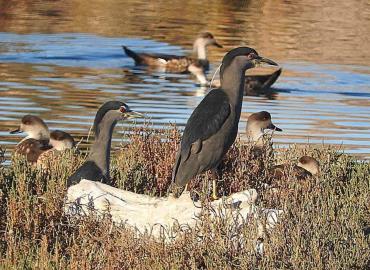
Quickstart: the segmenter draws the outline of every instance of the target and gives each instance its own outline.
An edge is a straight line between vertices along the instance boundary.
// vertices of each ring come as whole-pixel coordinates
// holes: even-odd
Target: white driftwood
[[[92,208],[99,213],[109,213],[114,221],[118,223],[124,223],[136,228],[141,233],[149,233],[155,237],[160,237],[164,231],[168,234],[175,227],[185,225],[191,228],[195,227],[203,208],[193,202],[190,197],[188,192],[184,192],[179,198],[170,197],[166,198],[151,197],[119,189],[97,182],[86,180],[82,180],[79,184],[72,186],[68,189],[67,198],[66,211],[71,214],[78,212],[79,214],[88,212]],[[225,199],[221,199],[211,202],[211,215],[222,214],[223,217],[228,218],[234,222],[242,222],[248,218],[253,217],[257,217],[261,212],[267,220],[267,225],[273,226],[276,222],[279,211],[275,210],[258,210],[255,204],[257,197],[257,192],[253,189],[252,189],[233,194]]]

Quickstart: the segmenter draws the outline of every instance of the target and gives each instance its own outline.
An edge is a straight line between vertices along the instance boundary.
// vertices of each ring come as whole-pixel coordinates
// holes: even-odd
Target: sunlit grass
[[[277,207],[284,210],[284,214],[278,225],[265,237],[265,256],[260,257],[255,254],[256,227],[252,220],[248,226],[238,228],[237,233],[230,231],[221,219],[212,221],[205,219],[201,227],[203,238],[199,240],[199,231],[189,231],[174,242],[169,244],[151,239],[147,236],[138,236],[130,229],[123,226],[114,226],[108,215],[104,218],[92,216],[77,219],[66,216],[63,211],[64,199],[66,192],[66,178],[83,162],[84,156],[71,152],[66,152],[58,164],[53,164],[49,171],[41,171],[19,158],[15,158],[9,167],[0,167],[0,262],[1,268],[30,269],[176,269],[229,269],[234,268],[251,269],[367,269],[370,265],[369,236],[364,234],[364,228],[370,226],[370,167],[368,163],[358,161],[329,147],[295,147],[279,151],[279,156],[266,149],[260,159],[255,157],[252,147],[237,142],[228,153],[223,166],[223,181],[218,183],[219,196],[250,188],[257,188],[260,194],[259,205],[263,207]],[[139,193],[155,196],[167,196],[174,160],[180,138],[179,132],[174,128],[155,130],[145,127],[136,130],[126,137],[130,142],[113,153],[111,170],[112,182],[114,186]],[[264,191],[262,183],[270,177],[268,169],[278,162],[285,161],[295,162],[303,154],[310,155],[318,159],[321,165],[320,177],[308,182],[286,181],[286,189],[272,198],[268,190]],[[209,190],[203,186],[209,176],[205,174],[193,179],[190,188],[204,194]],[[217,229],[214,235],[206,234],[210,227]],[[236,241],[239,235],[245,236]]]

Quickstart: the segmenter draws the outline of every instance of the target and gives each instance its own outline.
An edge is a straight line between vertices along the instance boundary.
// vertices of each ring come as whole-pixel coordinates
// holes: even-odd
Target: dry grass
[[[238,142],[228,153],[223,166],[223,182],[218,183],[220,192],[226,195],[252,186],[260,191],[261,197],[258,203],[264,207],[278,206],[285,211],[284,217],[265,241],[265,257],[259,258],[255,253],[255,224],[239,228],[238,234],[246,236],[244,240],[234,241],[239,235],[232,235],[222,220],[212,221],[205,219],[200,229],[204,234],[201,242],[198,237],[198,232],[190,231],[173,243],[156,242],[144,235],[139,237],[129,229],[122,226],[113,226],[109,216],[98,218],[93,216],[77,219],[66,216],[63,212],[66,179],[83,160],[83,156],[76,156],[71,152],[66,153],[60,164],[55,164],[49,172],[43,172],[27,164],[20,158],[15,159],[10,167],[0,167],[0,268],[10,269],[192,269],[369,269],[370,240],[363,230],[370,225],[370,163],[355,161],[352,157],[339,153],[334,149],[323,147],[291,148],[283,151],[277,156],[264,150],[262,158],[255,158],[251,146],[246,146]],[[179,132],[173,128],[157,131],[146,128],[138,129],[127,137],[131,142],[115,152],[112,162],[112,179],[115,186],[136,192],[159,196],[166,196],[171,176],[171,171],[180,137]],[[318,159],[322,165],[320,178],[304,184],[291,181],[286,182],[286,190],[273,199],[262,188],[262,183],[269,180],[268,168],[279,161],[294,161],[303,154],[309,154]],[[210,176],[205,174],[193,180],[191,187],[203,194],[209,192],[202,184]],[[212,238],[207,232],[212,226],[217,232]]]

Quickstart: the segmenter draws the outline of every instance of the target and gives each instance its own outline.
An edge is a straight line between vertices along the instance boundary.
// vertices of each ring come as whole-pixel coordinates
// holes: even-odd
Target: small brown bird
[[[42,119],[36,116],[30,115],[26,115],[22,117],[20,126],[16,129],[10,132],[12,134],[20,133],[24,132],[28,135],[19,142],[15,148],[14,153],[25,156],[28,162],[35,163],[41,153],[51,148],[49,144],[49,140],[50,136],[49,130],[47,126]]]
[[[50,139],[49,144],[52,148],[42,152],[39,156],[37,160],[37,164],[36,165],[40,168],[41,168],[45,169],[50,167],[50,165],[55,163],[61,158],[62,154],[65,150],[74,148],[76,145],[74,140],[72,136],[69,134],[63,131],[57,130],[50,132]]]
[[[273,176],[273,182],[278,182],[282,180],[287,179],[287,177],[292,177],[299,180],[305,180],[311,177],[319,175],[319,170],[320,166],[318,161],[314,158],[310,156],[302,156],[299,160],[297,164],[292,166],[289,164],[283,164],[277,165],[272,168],[271,172]]]
[[[161,54],[138,53],[129,49],[125,46],[122,46],[124,51],[125,51],[126,55],[134,59],[136,65],[145,65],[155,67],[163,67],[169,72],[192,72],[188,69],[193,65],[201,65],[206,71],[209,67],[209,62],[207,58],[207,46],[215,46],[221,48],[223,47],[217,42],[212,34],[208,32],[204,32],[199,34],[193,45],[193,50],[196,55],[196,58],[186,56],[182,56]]]
[[[263,140],[264,132],[267,128],[268,129],[281,132],[282,130],[274,125],[272,122],[271,115],[269,112],[265,111],[259,111],[261,112],[254,113],[249,116],[247,121],[246,132],[249,142],[250,142],[254,143],[257,148],[261,148],[264,144]]]
[[[72,136],[65,132],[57,130],[50,133],[48,128],[44,121],[40,117],[32,115],[26,115],[22,117],[20,127],[10,132],[12,134],[20,133],[24,132],[28,135],[17,144],[14,151],[16,154],[25,156],[28,162],[32,163],[36,163],[41,155],[45,155],[44,153],[49,150],[53,150],[63,151],[61,150],[72,148],[75,144]]]

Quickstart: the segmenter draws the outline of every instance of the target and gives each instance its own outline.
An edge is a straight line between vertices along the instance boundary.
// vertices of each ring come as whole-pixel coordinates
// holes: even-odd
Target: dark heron
[[[220,175],[217,168],[225,154],[236,139],[241,111],[245,80],[245,70],[255,67],[258,63],[266,63],[272,65],[277,65],[276,63],[268,59],[261,57],[254,49],[246,47],[240,47],[230,51],[224,56],[220,70],[221,87],[210,91],[192,113],[186,125],[183,135],[179,151],[176,158],[172,179],[174,187],[175,196],[179,196],[180,191],[178,187],[186,185],[190,179],[197,175],[210,169]],[[213,197],[217,199],[216,190],[216,183],[214,179],[213,186]]]
[[[114,127],[119,120],[141,117],[143,117],[142,114],[132,111],[125,103],[117,101],[108,101],[100,107],[96,114],[93,127],[95,135],[95,140],[91,148],[90,153],[87,159],[69,178],[67,182],[67,187],[79,183],[81,179],[85,179],[95,181],[100,181],[108,184],[109,178],[110,152],[112,135]]]
[[[217,42],[212,34],[208,32],[204,32],[199,35],[195,41],[193,45],[193,49],[195,54],[197,58],[182,56],[173,55],[159,54],[138,53],[129,49],[125,46],[122,46],[126,54],[130,57],[134,59],[136,65],[146,65],[156,67],[162,67],[166,69],[166,71],[173,72],[192,72],[192,68],[200,65],[205,69],[209,69],[209,62],[207,58],[207,46],[215,46],[221,48],[223,47]]]

